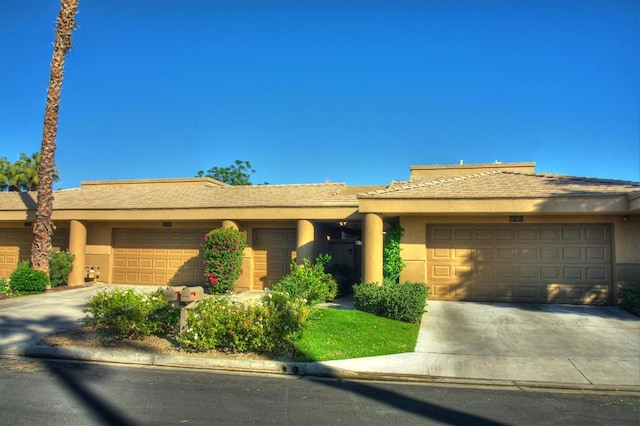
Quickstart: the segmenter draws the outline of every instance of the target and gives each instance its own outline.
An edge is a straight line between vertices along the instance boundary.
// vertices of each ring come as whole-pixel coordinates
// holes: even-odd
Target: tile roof
[[[358,198],[421,199],[484,199],[507,198],[538,198],[580,196],[586,196],[590,197],[624,195],[631,196],[640,190],[640,182],[633,182],[539,173],[521,173],[495,170],[470,175],[436,178],[430,177],[424,180],[416,179],[406,182],[393,182],[385,189],[358,194]]]
[[[60,210],[147,209],[213,208],[220,207],[228,208],[257,207],[314,207],[337,206],[358,207],[357,196],[348,191],[345,183],[336,183],[287,185],[223,186],[213,186],[201,183],[177,186],[156,181],[136,184],[111,182],[103,185],[97,184],[86,185],[81,188],[54,191],[54,209]],[[0,194],[0,210],[14,210],[35,209],[37,193],[5,192]]]
[[[208,182],[195,180],[177,185],[168,180],[142,181],[85,182],[81,188],[54,191],[54,210],[112,210],[277,207],[311,208],[316,207],[358,207],[358,198],[393,199],[476,199],[572,197],[577,196],[594,197],[626,195],[632,198],[640,196],[640,182],[633,182],[538,173],[521,173],[495,170],[475,174],[451,177],[415,179],[408,181],[395,181],[387,186],[368,186],[350,187],[343,183],[235,186],[216,186]],[[37,193],[1,192],[0,197],[0,211],[35,210]]]

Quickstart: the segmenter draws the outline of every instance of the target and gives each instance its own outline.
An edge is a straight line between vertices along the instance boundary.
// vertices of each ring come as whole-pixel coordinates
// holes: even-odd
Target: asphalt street
[[[170,369],[37,359],[5,356],[1,358],[3,372],[0,376],[0,409],[3,425],[90,425],[99,424],[116,425],[215,424],[219,425],[236,424],[320,425],[329,424],[368,425],[429,425],[433,424],[470,425],[629,425],[637,426],[640,422],[640,397],[621,393],[566,393],[507,388],[441,386],[387,382],[323,379],[310,377],[228,374],[204,370]]]

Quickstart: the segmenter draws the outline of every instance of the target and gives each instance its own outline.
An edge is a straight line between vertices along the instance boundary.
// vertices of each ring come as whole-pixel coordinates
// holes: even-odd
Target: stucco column
[[[313,223],[308,220],[298,220],[297,227],[297,236],[296,261],[298,264],[302,264],[304,258],[311,260],[312,261],[315,235],[315,229]]]
[[[74,259],[68,281],[68,286],[79,286],[85,283],[85,255],[87,231],[85,223],[77,220],[71,220],[70,225],[69,248],[69,252],[74,255]]]
[[[363,279],[365,283],[377,283],[382,285],[383,281],[383,220],[381,216],[373,213],[367,213],[364,218],[363,254]]]
[[[239,230],[239,226],[238,226],[237,222],[236,222],[232,220],[223,220],[222,223],[222,227],[225,228],[231,228],[237,230]]]

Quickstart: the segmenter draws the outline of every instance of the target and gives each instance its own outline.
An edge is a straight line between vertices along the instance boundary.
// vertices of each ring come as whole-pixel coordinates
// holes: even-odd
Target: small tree
[[[210,232],[204,237],[205,273],[209,287],[209,292],[215,294],[223,294],[235,292],[237,281],[242,272],[242,265],[243,251],[247,246],[246,237],[246,233],[232,228],[219,228]]]
[[[251,176],[255,171],[249,162],[247,161],[236,160],[235,163],[228,167],[223,168],[221,167],[213,167],[206,172],[200,170],[195,177],[209,177],[234,186],[243,186],[252,185],[250,180]]]

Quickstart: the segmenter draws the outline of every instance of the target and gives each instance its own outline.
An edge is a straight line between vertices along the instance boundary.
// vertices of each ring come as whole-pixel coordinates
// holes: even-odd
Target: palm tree
[[[0,159],[0,191],[4,191],[9,189],[10,184],[10,170],[13,165],[8,161],[6,157],[2,156]]]
[[[42,156],[40,152],[36,152],[29,156],[25,153],[21,153],[20,158],[15,164],[15,168],[18,182],[19,189],[22,191],[38,191],[39,184],[40,180],[39,171],[42,160]],[[53,170],[53,174],[52,181],[55,182],[59,180],[59,176],[55,162],[54,161]]]
[[[23,188],[24,178],[19,162],[12,163],[5,160],[7,159],[3,157],[0,161],[2,170],[0,178],[2,188],[12,192],[18,192]]]
[[[76,26],[75,19],[79,0],[61,0],[61,6],[57,21],[54,48],[50,68],[50,79],[47,94],[41,150],[41,161],[39,169],[38,202],[37,200],[36,216],[33,228],[33,240],[31,252],[31,262],[34,269],[40,270],[48,274],[49,270],[51,247],[51,240],[55,227],[52,220],[53,204],[53,181],[55,165],[55,152],[60,100],[64,69],[65,56],[72,46],[71,35]]]
[[[15,163],[15,176],[17,185],[20,191],[24,191],[37,190],[39,179],[38,173],[41,160],[41,154],[37,152],[30,156],[24,153],[20,153],[20,158]]]

